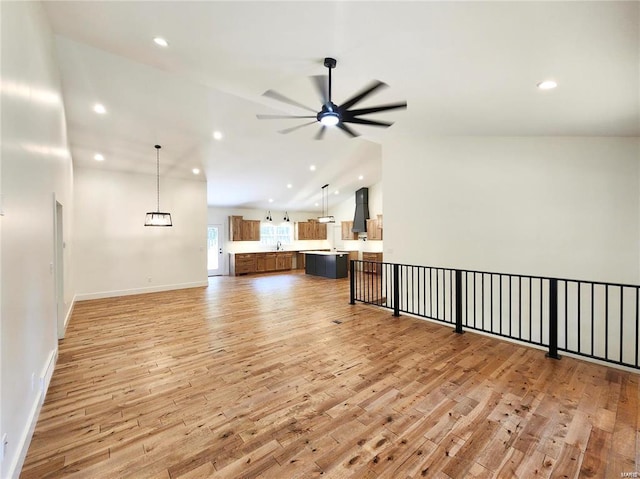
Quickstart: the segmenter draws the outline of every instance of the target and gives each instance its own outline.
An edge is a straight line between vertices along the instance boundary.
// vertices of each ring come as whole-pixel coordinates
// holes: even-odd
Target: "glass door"
[[[222,275],[224,271],[224,261],[222,245],[223,245],[222,230],[223,232],[221,225],[208,225],[208,264],[207,268],[209,276],[213,276]]]

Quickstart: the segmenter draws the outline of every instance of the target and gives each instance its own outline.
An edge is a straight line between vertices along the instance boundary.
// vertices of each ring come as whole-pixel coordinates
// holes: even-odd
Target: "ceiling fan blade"
[[[380,88],[387,87],[388,85],[378,80],[374,80],[371,84],[361,91],[352,97],[341,104],[340,107],[341,109],[346,110],[352,106],[359,102]]]
[[[344,123],[353,123],[373,126],[390,127],[394,122],[386,122],[361,118],[357,118],[343,118],[342,121]]]
[[[295,106],[315,113],[317,111],[313,109],[287,97],[273,90],[268,90],[262,94],[263,96],[283,102],[293,106]]]
[[[328,102],[328,75],[316,75],[309,77],[312,81],[318,93],[321,100],[322,106]]]
[[[296,130],[315,123],[318,121],[313,121],[311,122],[305,123],[301,125],[297,125],[297,126],[281,130],[278,131],[278,133],[285,134],[287,134]]]
[[[360,135],[347,126],[342,122],[341,122],[336,125],[336,126],[352,137],[356,137]]]
[[[320,140],[322,139],[327,128],[326,126],[322,125],[320,129],[316,135],[314,137],[315,140]]]
[[[347,116],[351,117],[384,111],[396,109],[407,109],[407,102],[400,102],[392,104],[382,105],[374,107],[352,110],[345,112]]]
[[[256,117],[261,120],[268,119],[289,119],[312,118],[317,118],[316,115],[309,115],[303,116],[289,115],[267,114],[257,114]]]

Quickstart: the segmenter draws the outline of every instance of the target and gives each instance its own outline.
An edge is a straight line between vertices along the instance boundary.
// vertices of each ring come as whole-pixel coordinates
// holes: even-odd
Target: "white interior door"
[[[221,225],[208,225],[208,252],[207,256],[208,260],[208,275],[211,276],[224,275],[224,258],[223,251],[224,237],[223,239],[224,231]]]

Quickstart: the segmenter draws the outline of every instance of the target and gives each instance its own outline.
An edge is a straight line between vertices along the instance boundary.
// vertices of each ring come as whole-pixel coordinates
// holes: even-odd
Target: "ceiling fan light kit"
[[[320,97],[322,104],[320,111],[315,110],[272,90],[267,91],[262,95],[311,112],[318,112],[313,115],[257,115],[258,119],[314,119],[316,120],[278,131],[284,134],[290,133],[306,126],[319,122],[321,126],[314,138],[318,140],[323,138],[326,128],[336,126],[352,138],[360,135],[346,124],[350,123],[387,128],[394,123],[362,118],[360,116],[397,109],[406,109],[407,105],[406,101],[358,109],[350,109],[379,89],[388,86],[384,83],[376,80],[340,105],[336,105],[332,100],[332,69],[336,67],[337,62],[334,58],[328,57],[324,59],[324,65],[328,70],[328,76],[314,76],[310,77]]]

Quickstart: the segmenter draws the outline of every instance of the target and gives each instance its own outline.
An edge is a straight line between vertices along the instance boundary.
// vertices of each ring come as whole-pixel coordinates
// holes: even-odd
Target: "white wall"
[[[383,149],[385,259],[394,262],[617,282],[639,283],[640,279],[639,264],[639,167],[639,138],[394,138]]]
[[[156,209],[156,176],[86,168],[75,168],[75,259],[74,264],[78,300],[207,285],[206,257],[206,227],[207,223],[206,186],[205,181],[160,177],[160,208],[172,215],[173,227],[144,227],[145,213]]]
[[[0,466],[0,478],[17,477],[27,449],[43,396],[39,381],[44,377],[46,390],[47,366],[57,353],[57,331],[53,265],[54,259],[54,196],[64,207],[65,254],[65,271],[70,271],[72,224],[71,217],[73,172],[67,145],[65,118],[52,34],[40,3],[32,2],[1,2],[1,51],[2,153],[0,159],[2,207],[5,215],[0,218],[0,245],[2,250],[0,274],[1,293],[0,414],[0,434],[7,434],[7,454]],[[73,281],[67,275],[65,295],[65,313],[70,309],[73,293]]]

